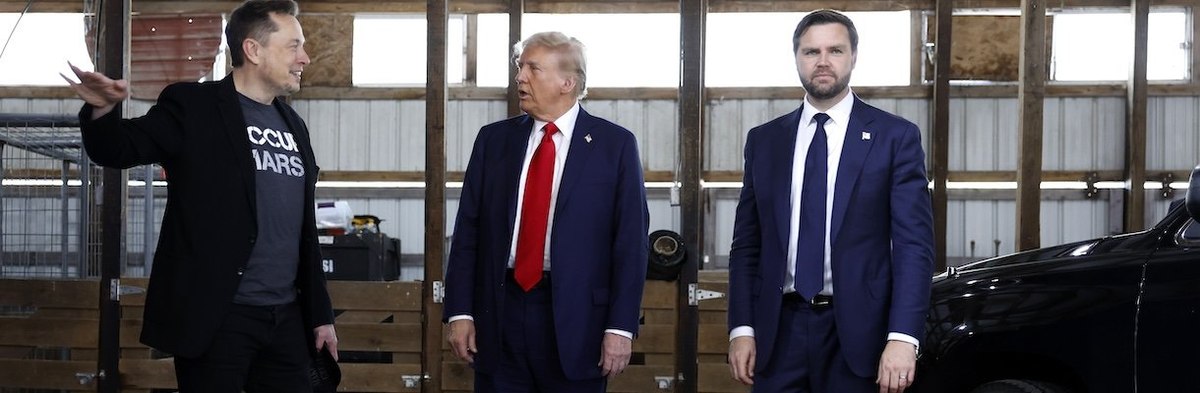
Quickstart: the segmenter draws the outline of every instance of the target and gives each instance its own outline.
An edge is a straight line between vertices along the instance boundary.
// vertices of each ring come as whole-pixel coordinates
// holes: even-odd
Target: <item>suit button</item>
[[[239,267],[236,274],[239,276],[243,276],[244,275],[245,267]]]
[[[254,244],[256,243],[256,237],[252,236],[249,239],[249,244],[253,245]]]

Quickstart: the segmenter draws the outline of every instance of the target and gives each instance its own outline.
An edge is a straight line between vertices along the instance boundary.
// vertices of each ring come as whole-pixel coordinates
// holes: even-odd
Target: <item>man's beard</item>
[[[848,78],[836,78],[835,82],[827,88],[814,84],[811,79],[802,79],[802,85],[808,95],[817,100],[824,100],[833,98],[845,91],[848,86]]]

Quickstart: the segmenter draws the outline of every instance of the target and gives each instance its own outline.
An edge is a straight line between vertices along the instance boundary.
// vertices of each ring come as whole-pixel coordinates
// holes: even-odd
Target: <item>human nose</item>
[[[305,49],[301,46],[299,50],[299,55],[297,61],[299,63],[302,65],[306,65],[311,63],[311,60]]]

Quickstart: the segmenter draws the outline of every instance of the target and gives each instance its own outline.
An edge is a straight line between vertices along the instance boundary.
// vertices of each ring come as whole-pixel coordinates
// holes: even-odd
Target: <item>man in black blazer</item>
[[[169,175],[167,204],[148,288],[141,338],[143,343],[174,355],[178,384],[182,392],[310,391],[308,373],[311,353],[326,348],[336,357],[336,337],[331,306],[321,266],[315,226],[314,193],[317,172],[307,127],[290,106],[277,98],[299,90],[301,72],[308,61],[296,3],[290,0],[250,0],[232,12],[226,31],[234,71],[221,82],[179,83],[168,86],[145,116],[122,120],[118,104],[129,97],[128,82],[73,68],[79,82],[67,81],[86,103],[80,112],[85,149],[93,161],[105,166],[123,168],[159,162]]]

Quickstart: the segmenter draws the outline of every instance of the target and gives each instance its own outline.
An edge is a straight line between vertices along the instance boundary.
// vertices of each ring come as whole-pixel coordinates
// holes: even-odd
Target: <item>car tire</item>
[[[1045,382],[1028,380],[1007,379],[989,382],[979,386],[971,391],[971,393],[1065,393],[1069,391],[1057,385]]]

